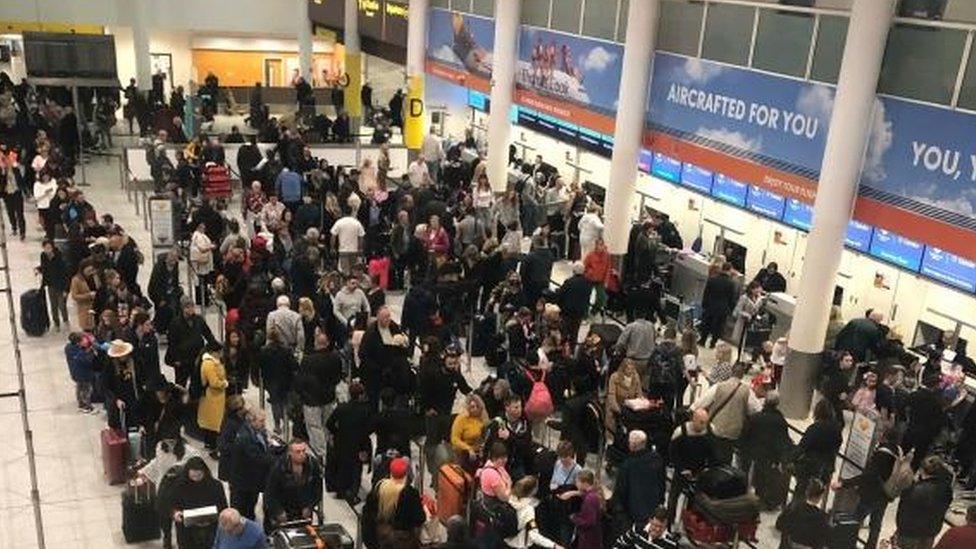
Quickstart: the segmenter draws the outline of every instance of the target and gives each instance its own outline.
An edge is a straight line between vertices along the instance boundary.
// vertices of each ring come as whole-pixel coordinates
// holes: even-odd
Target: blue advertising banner
[[[596,113],[611,116],[615,113],[622,68],[623,48],[618,44],[530,27],[522,27],[520,35],[518,68],[516,72],[517,84],[520,88],[557,100],[576,104]],[[581,119],[581,125],[592,126]]]
[[[872,136],[867,151],[860,185],[921,204],[899,203],[901,207],[926,213],[921,205],[933,207],[969,218],[976,223],[976,115],[889,98],[877,100]]]
[[[694,137],[734,154],[786,165],[813,174],[819,173],[833,104],[834,92],[830,87],[723,65],[700,59],[659,52],[655,54],[647,120],[651,125]]]

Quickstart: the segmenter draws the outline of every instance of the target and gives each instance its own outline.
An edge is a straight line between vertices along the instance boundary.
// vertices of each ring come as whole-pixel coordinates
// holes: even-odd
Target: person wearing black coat
[[[314,514],[323,512],[320,508],[323,491],[322,472],[317,460],[309,455],[307,443],[298,438],[288,444],[284,454],[274,461],[267,479],[267,484],[264,495],[265,499],[265,520],[266,526],[294,520],[312,519]]]
[[[559,305],[562,316],[566,324],[567,333],[571,345],[574,350],[578,340],[579,329],[583,319],[586,318],[589,308],[589,301],[592,290],[592,285],[583,275],[583,264],[574,262],[572,276],[566,280],[556,292],[555,303]]]
[[[937,374],[929,374],[923,378],[921,387],[910,395],[907,405],[908,417],[908,425],[903,441],[906,451],[914,450],[915,454],[912,463],[913,468],[917,469],[924,457],[928,455],[929,450],[936,437],[941,433],[947,422],[946,416],[943,406],[943,400],[937,391],[941,377]]]
[[[141,289],[138,283],[138,273],[141,260],[141,255],[133,239],[127,235],[120,229],[115,229],[111,235],[110,246],[113,252],[115,269],[119,274],[126,287],[135,295],[142,295]]]
[[[540,239],[536,237],[533,241],[532,250],[523,258],[521,270],[522,283],[526,298],[530,304],[534,304],[541,296],[544,290],[549,287],[553,264],[555,257],[553,250]]]
[[[785,278],[778,271],[778,264],[775,262],[770,262],[767,266],[761,269],[756,275],[753,281],[758,282],[765,292],[770,293],[785,292],[787,285]]]
[[[413,389],[413,379],[408,358],[412,353],[412,348],[408,346],[408,340],[398,325],[392,321],[390,308],[383,306],[376,313],[376,320],[367,328],[363,337],[359,352],[360,361],[359,376],[363,381],[371,407],[376,411],[378,407],[380,389],[389,386],[401,394],[410,394]]]
[[[259,353],[259,361],[263,390],[267,391],[271,405],[275,432],[280,433],[287,419],[287,406],[288,396],[293,386],[293,379],[298,366],[294,353],[281,342],[281,337],[276,330],[272,329],[266,336],[266,343]]]
[[[405,297],[401,316],[402,326],[409,334],[411,347],[426,327],[428,319],[436,307],[436,302],[433,294],[427,282],[414,283]]]
[[[181,313],[171,323],[168,334],[168,345],[165,357],[166,364],[174,368],[176,384],[187,387],[188,381],[192,399],[199,397],[193,392],[200,389],[198,358],[206,345],[217,345],[218,343],[204,319],[196,313],[196,308],[192,300],[188,296],[184,296],[180,298]]]
[[[814,549],[824,549],[827,545],[830,528],[826,513],[820,509],[820,504],[825,492],[824,485],[818,480],[813,480],[804,489],[804,501],[788,507],[777,517],[776,528],[782,532],[780,549],[789,549],[800,545]]]
[[[148,295],[153,304],[155,313],[154,320],[154,328],[161,333],[167,334],[172,317],[176,311],[183,292],[179,277],[179,254],[174,250],[167,253],[159,260],[155,264],[152,271],[148,287]]]
[[[233,467],[234,447],[238,433],[246,422],[248,412],[243,398],[239,395],[232,395],[226,398],[226,411],[216,445],[219,455],[217,473],[217,478],[222,481],[229,482],[231,477]]]
[[[453,348],[421,365],[419,379],[419,399],[420,409],[425,417],[425,437],[424,450],[428,456],[437,445],[448,439],[451,427],[453,406],[458,392],[467,395],[473,391],[460,370],[460,350]]]
[[[183,519],[183,511],[211,506],[215,506],[218,513],[227,507],[227,501],[222,484],[212,476],[211,471],[202,458],[194,456],[188,460],[174,489],[172,502],[174,517],[177,527],[177,538],[180,549],[211,549],[217,528],[217,516],[213,517],[212,524],[189,526],[185,525]]]
[[[880,323],[884,317],[877,311],[869,310],[865,317],[853,319],[846,324],[837,335],[835,346],[835,350],[842,351],[848,351],[855,357],[855,362],[860,363],[868,359],[870,353],[876,352],[885,338],[885,331]]]
[[[828,358],[824,367],[820,390],[825,400],[831,404],[835,418],[842,419],[844,409],[854,391],[852,387],[852,377],[854,373],[854,358],[850,352],[845,351],[840,353],[836,361]]]
[[[146,459],[152,459],[158,442],[165,440],[180,440],[184,413],[184,408],[182,400],[183,394],[178,388],[170,383],[160,375],[148,383],[146,391],[143,395],[142,414],[141,424],[144,428]]]
[[[782,503],[781,498],[787,496],[785,491],[778,494],[770,490],[779,490],[780,486],[773,486],[770,482],[777,473],[776,469],[788,461],[792,445],[789,435],[787,422],[779,409],[779,394],[771,390],[766,396],[762,410],[747,418],[739,440],[740,454],[742,458],[741,470],[748,472],[754,464],[752,479],[757,494],[767,507],[772,508]],[[788,481],[789,476],[780,472]]]
[[[639,430],[632,430],[628,436],[629,455],[618,468],[611,507],[615,516],[618,531],[624,531],[634,524],[645,524],[652,515],[657,507],[664,503],[665,489],[665,471],[662,459],[653,449],[648,447],[647,434]]]
[[[230,470],[228,479],[230,491],[231,505],[247,518],[254,520],[258,497],[265,489],[265,482],[269,475],[271,465],[274,460],[275,451],[265,429],[265,413],[261,410],[253,410],[248,412],[246,419],[237,432],[231,451]]]
[[[363,465],[369,461],[372,454],[370,435],[374,429],[372,412],[369,403],[364,400],[364,390],[361,384],[354,382],[349,387],[350,401],[338,405],[328,420],[326,426],[332,437],[332,444],[326,466],[329,491],[333,492],[353,504],[360,502],[359,493]]]
[[[135,367],[136,377],[140,387],[145,389],[149,382],[161,376],[159,357],[158,339],[154,331],[150,316],[144,311],[137,311],[132,317],[132,328],[128,337],[134,348],[132,357]]]
[[[382,410],[377,415],[375,420],[376,442],[376,454],[381,455],[391,450],[395,451],[399,456],[411,457],[411,439],[420,434],[417,418],[409,408],[407,395],[399,395],[391,388],[386,388],[381,391]]]
[[[61,320],[67,325],[69,321],[67,313],[67,295],[69,279],[66,265],[61,252],[50,239],[43,242],[43,250],[40,255],[40,264],[37,268],[41,275],[41,286],[46,289],[51,317],[56,330],[60,332]]]
[[[900,452],[898,444],[898,431],[894,429],[886,431],[882,441],[869,458],[861,474],[847,479],[840,479],[834,483],[833,488],[848,487],[856,488],[858,495],[858,505],[855,514],[860,522],[870,515],[869,536],[864,547],[868,549],[874,549],[877,545],[886,510],[890,500],[884,490],[884,484],[891,474]]]
[[[327,440],[325,425],[336,404],[336,386],[343,378],[343,366],[341,356],[332,346],[327,331],[320,327],[314,329],[313,350],[304,354],[296,375],[294,385],[297,396],[303,407],[303,414],[310,445],[321,459],[326,460]]]
[[[708,279],[705,286],[702,301],[702,330],[698,345],[704,346],[711,337],[710,347],[714,348],[721,337],[726,325],[726,320],[735,307],[738,298],[735,283],[731,278],[732,268],[731,263],[726,262],[722,267],[721,271]]]
[[[364,545],[370,549],[388,547],[393,541],[391,534],[397,533],[416,542],[416,530],[426,522],[426,515],[419,491],[408,482],[409,461],[400,457],[391,461],[389,477],[378,481],[367,497],[362,514],[362,528]]]
[[[794,502],[800,494],[806,494],[806,487],[812,479],[817,479],[822,482],[828,482],[833,472],[836,456],[842,441],[843,424],[835,419],[831,406],[826,400],[820,400],[815,407],[813,415],[814,421],[805,431],[797,445],[797,456],[794,461],[794,474],[796,478],[796,487],[794,491]]]
[[[921,466],[920,475],[914,484],[905,489],[901,494],[896,517],[896,533],[901,547],[931,547],[935,538],[942,529],[944,517],[953,499],[952,476],[939,457],[929,456],[924,459]]]
[[[237,160],[237,166],[243,182],[249,189],[250,183],[260,178],[259,174],[256,172],[256,168],[263,158],[261,151],[257,144],[257,135],[250,135],[248,138],[248,143],[243,145],[238,149]]]

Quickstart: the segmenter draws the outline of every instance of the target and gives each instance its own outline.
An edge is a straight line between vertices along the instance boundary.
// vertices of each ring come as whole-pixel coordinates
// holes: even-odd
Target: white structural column
[[[660,10],[659,0],[631,0],[629,6],[617,110],[615,122],[614,141],[606,200],[604,237],[611,255],[620,256],[626,252],[628,243],[631,205],[635,195],[635,184],[638,173],[637,163],[642,141],[655,42]]]
[[[142,91],[151,90],[152,86],[149,17],[148,0],[130,0],[133,37],[133,46],[135,61],[137,88]]]
[[[820,370],[824,339],[846,232],[855,200],[866,147],[875,110],[876,91],[887,38],[894,14],[895,0],[854,0],[821,170],[813,217],[813,224],[807,243],[797,303],[790,333],[789,344],[791,351],[781,387],[782,408],[787,417],[799,419],[808,417],[815,382]]]
[[[503,192],[507,185],[508,151],[511,125],[509,119],[509,112],[512,106],[517,66],[518,40],[522,0],[495,0],[495,31],[488,128],[488,148],[487,173],[492,189],[496,192]]]
[[[426,115],[424,105],[425,75],[426,42],[429,0],[410,0],[408,14],[408,32],[406,65],[407,87],[407,102],[404,107],[404,135],[405,143],[409,149],[420,149],[423,140]]]
[[[301,75],[311,84],[314,76],[312,73],[313,61],[313,45],[312,26],[309,14],[309,4],[308,0],[292,0],[296,3],[298,28],[297,30],[299,71]]]
[[[343,37],[345,50],[345,71],[348,76],[348,84],[345,90],[344,101],[345,109],[354,120],[355,131],[358,132],[358,120],[362,115],[362,110],[360,94],[362,83],[362,65],[360,41],[358,26],[358,0],[345,0],[344,9],[344,33]]]

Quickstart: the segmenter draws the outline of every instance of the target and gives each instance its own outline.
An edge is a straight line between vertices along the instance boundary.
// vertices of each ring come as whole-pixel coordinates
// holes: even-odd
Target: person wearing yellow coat
[[[204,389],[204,393],[199,402],[197,419],[199,427],[204,431],[206,447],[213,452],[216,448],[216,444],[223,420],[225,409],[226,388],[229,387],[225,368],[219,357],[219,346],[212,346],[202,355],[200,377]]]

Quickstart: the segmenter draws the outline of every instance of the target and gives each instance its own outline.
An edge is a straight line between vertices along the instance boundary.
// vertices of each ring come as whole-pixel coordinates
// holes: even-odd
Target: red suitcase
[[[232,194],[230,170],[225,166],[213,164],[205,167],[203,171],[203,192],[204,198],[229,198]]]
[[[129,445],[128,438],[123,432],[109,427],[102,430],[101,435],[101,447],[104,473],[110,485],[121,484],[125,481],[126,465],[126,456]]]
[[[438,472],[437,489],[437,515],[442,522],[446,522],[450,517],[457,515],[467,517],[466,508],[468,500],[471,496],[473,485],[473,478],[457,464],[448,463],[441,466]]]

